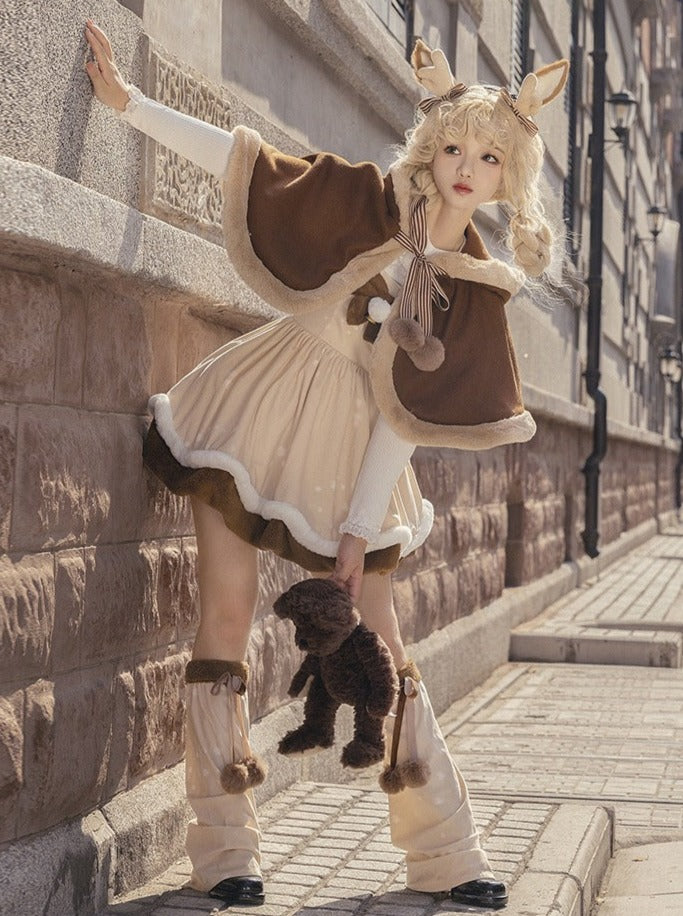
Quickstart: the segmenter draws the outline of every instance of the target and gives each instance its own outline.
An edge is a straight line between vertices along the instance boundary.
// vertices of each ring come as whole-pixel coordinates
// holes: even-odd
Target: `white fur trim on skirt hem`
[[[264,498],[253,486],[248,470],[238,459],[222,451],[189,448],[181,438],[175,428],[170,400],[165,393],[152,395],[148,402],[149,410],[153,413],[158,431],[176,460],[186,468],[213,468],[226,471],[233,477],[241,502],[247,511],[259,515],[266,520],[277,519],[285,524],[297,542],[307,549],[322,556],[336,557],[339,541],[324,538],[313,529],[303,514],[296,508],[289,504]],[[422,510],[419,526],[414,530],[405,525],[395,526],[380,532],[374,543],[368,545],[367,552],[399,545],[401,558],[411,553],[424,543],[433,526],[434,512],[432,504],[427,499],[422,499]]]

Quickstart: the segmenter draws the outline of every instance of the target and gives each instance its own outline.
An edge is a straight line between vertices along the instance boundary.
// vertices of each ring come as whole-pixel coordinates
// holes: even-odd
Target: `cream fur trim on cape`
[[[378,247],[362,253],[351,259],[344,268],[329,278],[323,285],[311,290],[292,290],[270,272],[253,250],[247,224],[247,216],[250,182],[262,142],[259,133],[239,125],[234,131],[234,143],[224,178],[224,200],[223,221],[225,246],[230,259],[243,280],[270,305],[289,314],[300,314],[342,301],[404,253],[405,249],[394,238]],[[480,260],[463,253],[454,252],[433,254],[429,259],[451,276],[495,286],[515,294],[525,282],[522,272],[496,259]],[[402,228],[407,231],[411,193],[410,180],[405,166],[398,166],[391,169],[395,198],[399,208]]]

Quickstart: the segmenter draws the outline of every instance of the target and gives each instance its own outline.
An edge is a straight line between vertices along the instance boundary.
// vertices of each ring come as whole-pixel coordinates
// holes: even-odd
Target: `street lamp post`
[[[664,226],[664,222],[667,215],[667,210],[660,205],[655,204],[647,210],[647,220],[649,232],[655,241],[661,232]]]
[[[632,93],[626,89],[614,94],[607,100],[610,114],[610,126],[617,139],[606,141],[606,145],[612,143],[619,143],[626,153],[628,146],[628,137],[635,118],[638,103]]]

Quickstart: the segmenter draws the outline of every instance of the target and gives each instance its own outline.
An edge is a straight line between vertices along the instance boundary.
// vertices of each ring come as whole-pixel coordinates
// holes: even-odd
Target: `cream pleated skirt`
[[[149,400],[155,423],[145,447],[145,461],[175,492],[197,494],[221,511],[229,528],[256,546],[273,551],[315,572],[333,568],[340,536],[338,527],[345,519],[368,442],[378,415],[366,369],[371,347],[362,337],[362,328],[346,324],[344,306],[298,318],[282,317],[225,345],[205,359],[166,394],[157,394]],[[367,548],[366,569],[389,570],[424,541],[434,520],[431,504],[422,498],[412,468],[408,464],[395,485],[378,540]]]

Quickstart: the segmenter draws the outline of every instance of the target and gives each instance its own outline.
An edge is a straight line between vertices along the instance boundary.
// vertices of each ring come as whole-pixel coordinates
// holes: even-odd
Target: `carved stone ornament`
[[[220,240],[222,205],[222,191],[219,181],[198,166],[160,144],[148,139],[144,194],[147,211],[168,221],[213,240]],[[212,84],[154,49],[150,49],[147,95],[174,109],[225,129],[230,129],[230,107],[227,97],[219,86]]]

